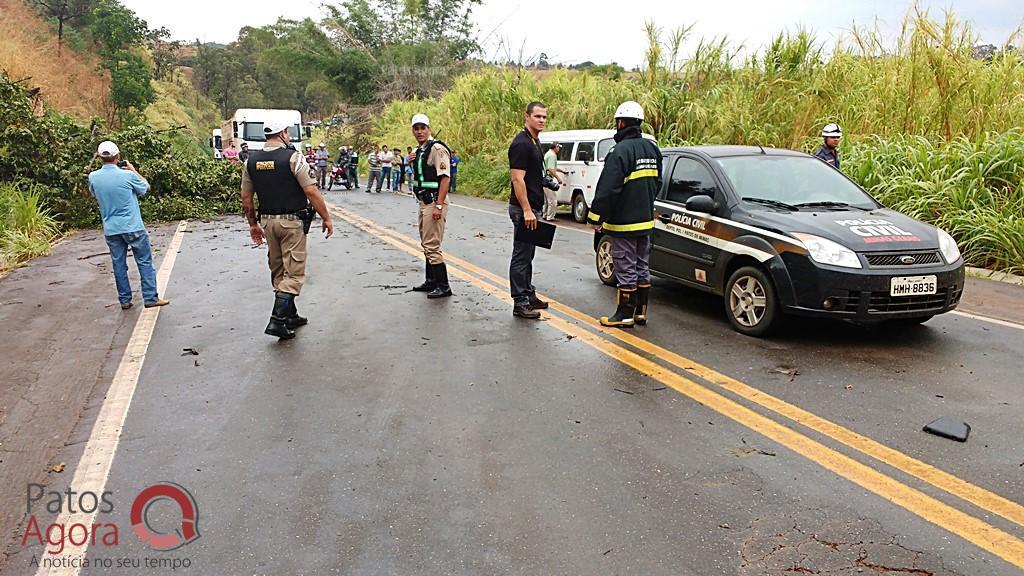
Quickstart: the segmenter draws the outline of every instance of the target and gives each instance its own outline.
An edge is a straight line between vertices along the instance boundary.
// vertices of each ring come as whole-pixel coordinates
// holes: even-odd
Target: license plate
[[[901,277],[895,277],[891,278],[890,293],[891,297],[896,297],[926,295],[933,295],[937,293],[937,277],[933,275],[929,276]]]

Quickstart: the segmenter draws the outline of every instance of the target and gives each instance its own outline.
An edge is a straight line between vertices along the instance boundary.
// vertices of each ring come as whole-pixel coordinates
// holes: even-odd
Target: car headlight
[[[942,255],[948,264],[953,264],[961,258],[961,254],[955,241],[950,235],[941,229],[937,229],[938,234],[939,248]]]
[[[807,249],[812,260],[819,263],[835,266],[858,269],[862,268],[859,258],[852,250],[833,241],[810,234],[798,233],[792,234],[799,239]]]

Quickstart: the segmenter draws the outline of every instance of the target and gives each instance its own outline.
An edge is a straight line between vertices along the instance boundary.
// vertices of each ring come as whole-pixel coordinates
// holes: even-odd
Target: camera
[[[120,160],[116,163],[118,167],[123,169],[124,168],[127,166],[127,161],[125,160]]]
[[[549,189],[553,191],[558,191],[560,187],[559,181],[549,174],[543,177],[543,187]]]

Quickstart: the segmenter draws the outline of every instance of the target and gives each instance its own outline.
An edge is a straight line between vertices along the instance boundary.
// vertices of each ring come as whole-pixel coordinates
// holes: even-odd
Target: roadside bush
[[[45,254],[49,251],[51,242],[58,236],[59,226],[42,205],[41,198],[46,192],[45,187],[27,180],[0,182],[0,270],[5,270],[33,257]]]

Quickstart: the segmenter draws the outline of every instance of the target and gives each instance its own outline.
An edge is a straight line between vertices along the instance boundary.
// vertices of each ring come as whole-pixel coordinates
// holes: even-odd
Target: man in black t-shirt
[[[508,153],[511,178],[511,189],[509,212],[514,227],[524,226],[533,231],[537,226],[537,214],[542,212],[545,198],[542,185],[543,177],[543,157],[538,139],[545,126],[547,117],[546,108],[542,103],[535,101],[529,104],[526,110],[524,128],[511,143]],[[510,267],[510,281],[511,295],[514,302],[513,316],[529,319],[539,319],[541,315],[537,310],[548,308],[548,304],[537,297],[535,288],[532,283],[532,263],[536,248],[532,243],[514,241]]]

